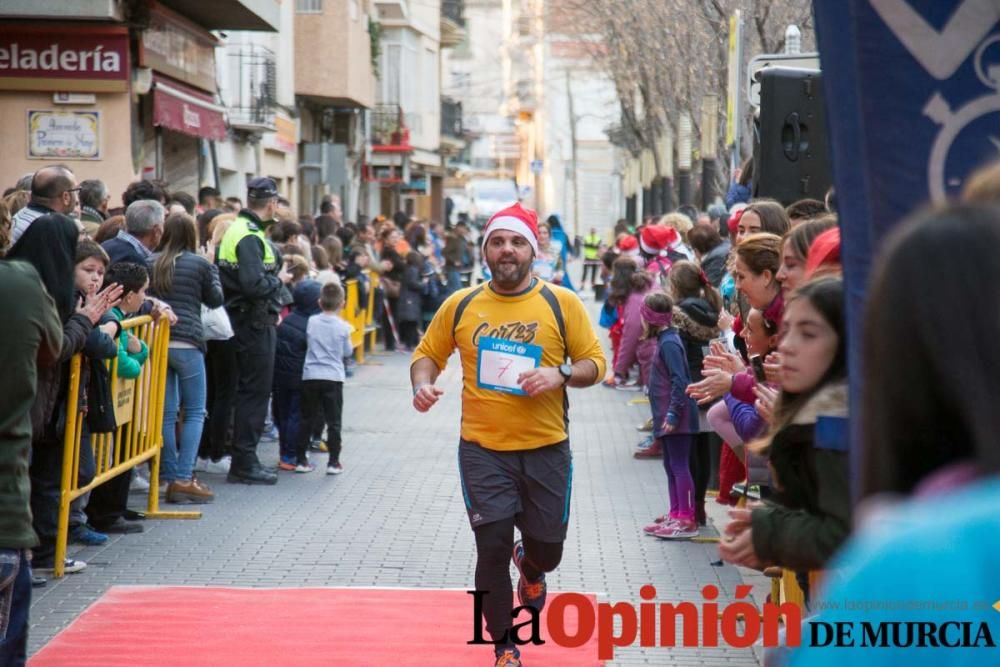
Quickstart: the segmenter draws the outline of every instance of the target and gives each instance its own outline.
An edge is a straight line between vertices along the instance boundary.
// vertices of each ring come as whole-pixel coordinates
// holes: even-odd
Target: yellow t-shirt
[[[456,346],[459,350],[463,371],[462,418],[461,429],[462,438],[493,450],[528,450],[567,440],[568,408],[565,389],[546,392],[533,398],[480,387],[477,380],[479,343],[483,336],[542,346],[541,367],[559,367],[567,357],[573,362],[591,358],[598,368],[595,383],[603,378],[606,371],[606,359],[582,302],[574,292],[538,280],[528,291],[515,296],[499,295],[488,284],[462,289],[451,295],[439,309],[414,354],[413,359],[430,358],[442,371]],[[561,313],[565,335],[564,343],[556,310]]]

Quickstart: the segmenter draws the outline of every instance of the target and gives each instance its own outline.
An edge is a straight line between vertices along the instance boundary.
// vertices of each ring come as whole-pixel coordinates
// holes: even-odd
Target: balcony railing
[[[372,112],[371,119],[372,140],[373,150],[377,152],[407,152],[411,151],[409,131],[403,111],[399,105],[391,104],[383,104],[375,106]]]
[[[275,129],[276,87],[276,61],[274,52],[255,43],[228,47],[229,84],[227,93],[230,125],[237,129],[252,131],[270,131]]]
[[[463,138],[463,129],[462,104],[463,103],[442,97],[441,104],[441,135],[459,139]]]

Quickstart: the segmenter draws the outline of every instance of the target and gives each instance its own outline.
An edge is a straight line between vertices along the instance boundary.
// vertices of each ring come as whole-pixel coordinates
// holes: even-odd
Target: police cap
[[[268,177],[258,177],[251,179],[248,183],[248,199],[264,200],[279,196],[276,184],[274,180]]]

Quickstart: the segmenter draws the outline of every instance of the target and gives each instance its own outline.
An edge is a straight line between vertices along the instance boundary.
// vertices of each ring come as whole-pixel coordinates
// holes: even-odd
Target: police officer
[[[234,334],[228,343],[234,346],[237,382],[234,416],[233,458],[228,477],[229,483],[274,484],[278,481],[276,471],[261,466],[256,450],[262,433],[272,384],[278,315],[289,276],[283,269],[280,253],[264,235],[264,229],[273,222],[278,203],[277,185],[271,178],[259,177],[248,182],[248,207],[243,209],[224,235],[218,250],[219,273]]]
[[[591,275],[591,286],[596,283],[600,261],[600,250],[602,243],[602,238],[597,232],[596,228],[591,227],[589,234],[584,237],[583,247],[584,253],[584,268],[581,283],[581,288],[586,289],[588,273]]]

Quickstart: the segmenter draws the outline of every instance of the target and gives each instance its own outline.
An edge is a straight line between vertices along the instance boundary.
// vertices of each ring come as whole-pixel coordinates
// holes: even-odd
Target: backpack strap
[[[454,339],[456,330],[461,318],[471,301],[482,292],[484,288],[484,284],[471,291],[461,299],[456,307],[452,324],[452,335]]]
[[[561,306],[556,295],[547,285],[543,285],[539,293],[545,300],[551,309],[556,320],[560,336],[564,349],[563,358],[567,357],[566,342],[566,328]]]

